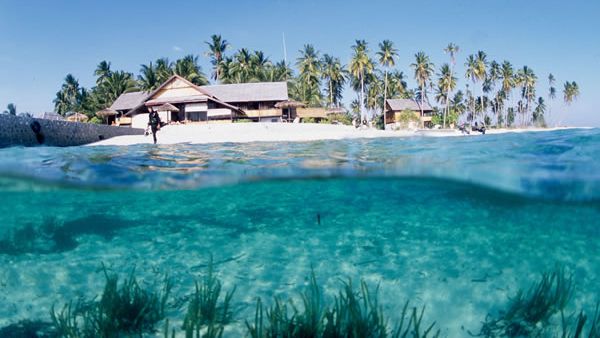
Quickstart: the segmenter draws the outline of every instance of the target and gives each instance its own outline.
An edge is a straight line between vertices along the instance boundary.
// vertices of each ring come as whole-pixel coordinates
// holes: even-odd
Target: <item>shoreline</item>
[[[157,134],[158,144],[178,144],[182,143],[199,144],[226,143],[277,142],[301,142],[325,140],[332,140],[370,138],[440,137],[475,136],[482,135],[476,132],[466,135],[457,130],[397,130],[357,129],[351,126],[322,124],[260,123],[241,123],[231,124],[208,124],[170,125],[163,127]],[[112,146],[123,146],[139,144],[152,144],[152,135],[129,135],[116,137],[89,144],[91,146],[107,145]],[[504,129],[490,129],[486,131],[486,135],[492,135],[508,133],[537,132],[573,129],[586,129],[582,127],[557,127],[553,128],[526,128]]]

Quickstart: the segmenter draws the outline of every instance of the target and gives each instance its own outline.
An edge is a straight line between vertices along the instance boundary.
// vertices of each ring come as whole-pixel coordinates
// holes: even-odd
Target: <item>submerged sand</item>
[[[322,124],[258,123],[238,123],[234,124],[207,124],[169,125],[162,128],[157,134],[158,144],[169,144],[186,143],[199,144],[232,142],[237,143],[260,142],[335,140],[344,139],[367,138],[424,136],[431,137],[466,136],[472,136],[482,135],[477,132],[472,132],[468,135],[463,134],[457,130],[383,130],[355,128],[351,126]],[[152,143],[152,136],[135,135],[133,136],[120,136],[95,143],[92,145],[127,145]],[[486,134],[494,134],[514,132],[551,131],[565,128],[529,128],[525,129],[498,129],[488,130]]]

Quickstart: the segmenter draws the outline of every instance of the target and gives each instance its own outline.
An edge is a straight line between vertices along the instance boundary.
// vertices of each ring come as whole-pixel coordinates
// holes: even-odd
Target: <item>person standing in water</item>
[[[156,133],[160,129],[161,125],[161,121],[158,112],[154,111],[151,107],[148,107],[149,115],[149,120],[148,125],[150,126],[153,137],[154,144],[158,143],[157,142]]]

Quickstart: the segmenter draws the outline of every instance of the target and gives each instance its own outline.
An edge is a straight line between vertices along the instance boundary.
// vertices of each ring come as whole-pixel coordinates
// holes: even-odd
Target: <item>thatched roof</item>
[[[287,82],[264,82],[260,83],[252,83],[230,84],[219,85],[201,86],[200,88],[219,99],[228,103],[251,102],[278,101],[284,101],[288,100],[288,93]]]
[[[125,93],[121,94],[113,103],[109,109],[116,110],[129,110],[134,108],[143,102],[148,98],[149,94],[148,92],[138,91],[140,92],[135,92]]]
[[[278,108],[293,108],[304,107],[307,105],[302,102],[291,100],[285,100],[287,101],[282,101],[275,104],[275,107]]]
[[[166,111],[175,112],[179,112],[179,109],[173,105],[169,103],[166,103],[156,107],[154,107],[155,112],[156,111]]]
[[[97,112],[96,111],[96,116],[100,117],[104,117],[116,115],[118,114],[118,112],[109,108],[104,108],[106,109],[101,110]]]
[[[406,110],[419,111],[421,110],[420,106],[420,102],[412,99],[388,99],[386,102],[386,106],[389,110],[396,111],[402,111]],[[425,111],[432,111],[431,106],[424,100],[423,109]]]
[[[79,113],[73,113],[66,117],[67,122],[68,121],[75,122],[84,122],[88,121],[88,117],[86,115]]]

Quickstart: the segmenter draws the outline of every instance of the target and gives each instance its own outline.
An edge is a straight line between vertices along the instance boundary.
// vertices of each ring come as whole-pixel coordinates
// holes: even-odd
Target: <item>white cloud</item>
[[[178,52],[182,52],[184,50],[180,47],[178,46],[174,46],[172,47],[174,51]]]

